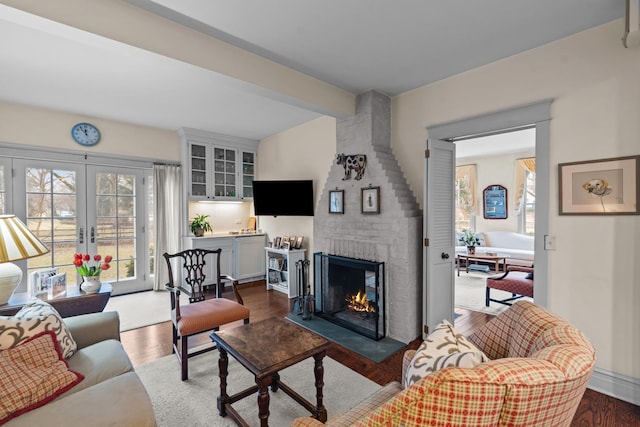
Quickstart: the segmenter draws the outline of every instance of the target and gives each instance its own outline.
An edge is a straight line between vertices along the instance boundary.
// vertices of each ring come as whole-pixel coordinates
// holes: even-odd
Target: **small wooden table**
[[[92,294],[88,294],[80,290],[78,285],[68,285],[65,294],[60,296],[49,298],[47,294],[38,295],[39,298],[47,302],[53,306],[62,318],[103,311],[110,297],[112,290],[112,285],[106,282],[102,282],[100,290],[96,293]],[[16,314],[29,299],[29,294],[25,292],[12,295],[7,304],[0,306],[0,315],[9,316]]]
[[[331,344],[325,339],[281,318],[271,318],[259,322],[246,324],[233,329],[213,332],[210,337],[218,346],[219,356],[220,395],[217,400],[217,408],[221,416],[229,415],[239,426],[247,426],[246,421],[231,407],[232,403],[258,392],[258,402],[260,426],[268,427],[269,405],[269,386],[274,393],[280,389],[312,413],[313,417],[324,423],[327,419],[327,412],[323,404],[323,376],[324,370],[322,360],[326,354],[327,349]],[[312,356],[315,361],[314,369],[316,392],[316,406],[309,402],[281,381],[278,372]],[[227,393],[228,353],[231,355],[255,376],[255,385],[230,397]]]
[[[457,275],[460,276],[460,262],[463,258],[465,260],[466,272],[469,273],[469,260],[492,262],[496,263],[494,269],[496,273],[499,273],[500,260],[506,267],[506,259],[509,258],[509,255],[502,255],[498,254],[494,255],[480,254],[462,254],[458,253],[457,256]]]

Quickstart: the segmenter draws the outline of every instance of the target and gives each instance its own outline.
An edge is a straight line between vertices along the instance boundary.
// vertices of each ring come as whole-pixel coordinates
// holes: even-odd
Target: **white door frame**
[[[536,163],[536,198],[535,221],[536,226],[535,239],[535,254],[534,263],[536,271],[536,280],[534,284],[534,299],[537,305],[548,307],[548,254],[544,247],[545,236],[549,235],[550,173],[550,127],[552,98],[532,104],[513,108],[498,112],[473,117],[433,126],[427,128],[429,139],[442,140],[452,140],[459,137],[477,135],[503,130],[514,129],[525,126],[535,126],[536,132],[536,145],[535,149]],[[429,215],[431,208],[425,202],[425,216]],[[424,290],[431,289],[426,282],[428,276],[424,275]],[[436,298],[436,295],[426,295],[426,298]]]

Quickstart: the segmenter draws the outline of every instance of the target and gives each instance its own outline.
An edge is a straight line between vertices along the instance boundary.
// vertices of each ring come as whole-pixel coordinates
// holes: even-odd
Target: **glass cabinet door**
[[[191,150],[190,154],[191,160],[191,195],[198,197],[207,197],[207,180],[206,176],[207,156],[207,146],[201,145],[191,144]]]
[[[235,178],[236,168],[235,164],[236,160],[236,151],[232,149],[214,147],[214,197],[236,197],[236,180]]]
[[[242,154],[242,198],[253,198],[252,183],[254,179],[255,171],[255,153],[243,151]]]

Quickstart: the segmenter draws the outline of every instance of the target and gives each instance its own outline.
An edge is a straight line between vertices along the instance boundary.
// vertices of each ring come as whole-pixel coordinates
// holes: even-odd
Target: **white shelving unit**
[[[305,249],[290,250],[269,248],[265,248],[266,254],[266,283],[267,290],[273,289],[283,293],[287,294],[288,298],[294,298],[298,296],[298,281],[296,267],[296,262],[305,259]]]

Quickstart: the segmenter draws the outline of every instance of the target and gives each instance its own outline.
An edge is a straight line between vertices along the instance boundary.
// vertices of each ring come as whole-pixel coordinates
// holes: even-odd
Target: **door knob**
[[[449,258],[449,254],[448,254],[444,252],[441,253],[441,258],[446,260],[447,259]]]

